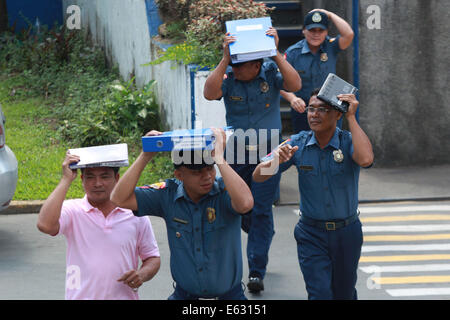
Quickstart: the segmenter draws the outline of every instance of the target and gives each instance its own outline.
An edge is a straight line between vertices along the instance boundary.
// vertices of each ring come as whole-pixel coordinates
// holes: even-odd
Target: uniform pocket
[[[167,223],[168,225],[168,239],[171,246],[178,248],[185,248],[187,249],[192,248],[192,243],[193,235],[192,226],[190,223],[186,224],[171,221]]]
[[[204,228],[203,234],[204,238],[204,243],[206,252],[213,252],[219,250],[227,244],[223,242],[225,242],[227,238],[226,235],[226,223],[223,221],[217,221],[217,220],[212,223],[207,223]]]
[[[346,185],[346,183],[345,166],[343,162],[339,163],[335,162],[331,165],[330,171],[331,169],[332,182],[333,186],[337,188],[344,188]]]

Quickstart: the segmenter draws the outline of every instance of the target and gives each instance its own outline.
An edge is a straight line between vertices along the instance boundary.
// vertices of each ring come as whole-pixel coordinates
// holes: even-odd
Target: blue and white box
[[[202,129],[190,129],[169,131],[165,132],[161,135],[155,136],[146,136],[142,137],[143,152],[159,152],[177,150],[213,150],[215,145],[214,143],[215,139],[213,132],[210,128],[206,128]],[[224,130],[229,131],[229,126]]]
[[[263,17],[261,18],[244,19],[238,20],[226,21],[226,29],[231,35],[237,37],[236,41],[230,44],[229,47],[231,60],[233,63],[237,63],[274,56],[277,54],[277,50],[274,38],[271,36],[266,35],[266,31],[272,26],[271,17]]]

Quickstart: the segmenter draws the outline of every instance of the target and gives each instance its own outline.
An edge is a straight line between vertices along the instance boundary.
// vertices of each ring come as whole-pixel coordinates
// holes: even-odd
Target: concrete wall
[[[375,153],[375,165],[381,167],[404,165],[429,165],[450,163],[450,109],[447,105],[450,98],[449,84],[450,52],[449,44],[450,10],[450,1],[441,0],[359,0],[359,9],[360,109],[360,123],[371,139]],[[335,12],[351,23],[352,0],[339,1],[325,0],[304,0],[305,12],[319,6]],[[339,62],[338,73],[352,82],[352,51],[350,47]],[[378,5],[381,13],[381,29],[369,29],[367,23],[372,13],[367,13],[367,8],[372,5]]]
[[[136,81],[139,86],[143,86],[151,80],[148,68],[140,66],[150,61],[150,37],[147,19],[145,0],[63,0],[63,12],[66,11],[67,6],[74,4],[79,6],[81,10],[81,20],[82,30],[92,37],[93,41],[103,47],[110,62],[114,64],[118,65],[120,73],[126,81],[136,75]]]
[[[64,0],[64,13],[68,5],[76,4],[80,6],[82,30],[88,34],[94,42],[103,47],[110,63],[118,66],[121,75],[126,81],[135,75],[137,84],[140,88],[151,80],[156,80],[157,94],[165,129],[167,130],[193,128],[225,125],[225,110],[222,102],[208,102],[203,97],[203,88],[208,72],[195,72],[195,68],[170,61],[154,66],[142,66],[155,58],[165,46],[151,39],[156,32],[159,21],[153,0]],[[213,107],[215,112],[210,112]]]
[[[450,55],[449,40],[450,14],[450,2],[443,0],[398,0],[394,1],[362,0],[360,5],[361,13],[360,25],[361,31],[360,43],[361,71],[361,102],[364,110],[361,114],[361,122],[371,137],[374,147],[377,161],[380,165],[387,166],[404,164],[413,165],[417,164],[426,165],[450,163],[450,108],[447,104],[450,100],[449,81]],[[365,11],[368,5],[379,5],[382,13],[380,30],[368,30],[365,19],[369,16]]]

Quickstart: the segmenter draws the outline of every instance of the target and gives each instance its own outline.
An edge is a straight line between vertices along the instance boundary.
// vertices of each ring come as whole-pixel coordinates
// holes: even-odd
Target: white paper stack
[[[80,157],[80,161],[77,163],[69,165],[71,169],[85,168],[90,167],[123,167],[129,165],[128,156],[128,151],[127,144],[115,144],[111,145],[108,145],[89,147],[73,149],[69,149],[70,154],[77,155]]]

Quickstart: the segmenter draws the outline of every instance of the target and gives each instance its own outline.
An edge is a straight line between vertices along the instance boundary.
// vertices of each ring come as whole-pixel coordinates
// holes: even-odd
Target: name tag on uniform
[[[304,166],[300,166],[300,169],[304,171],[311,171],[315,168],[313,166],[309,165],[302,165]]]
[[[230,100],[235,101],[243,101],[243,97],[237,96],[230,96]]]
[[[184,224],[188,224],[188,221],[184,220],[174,217],[173,220],[173,221]]]

